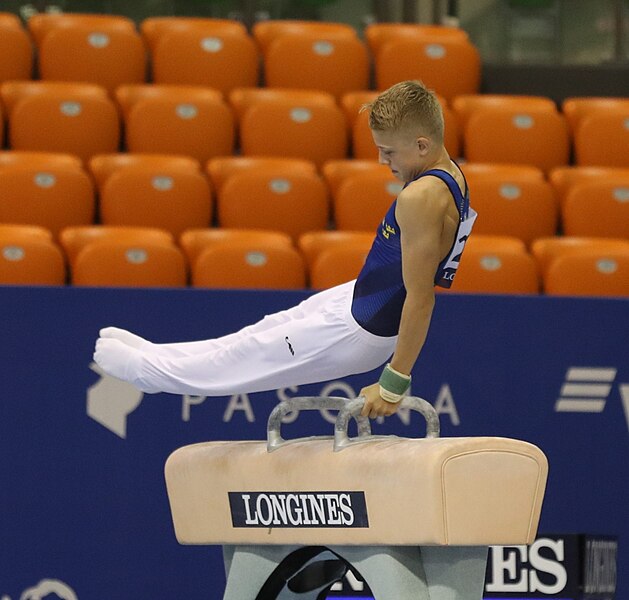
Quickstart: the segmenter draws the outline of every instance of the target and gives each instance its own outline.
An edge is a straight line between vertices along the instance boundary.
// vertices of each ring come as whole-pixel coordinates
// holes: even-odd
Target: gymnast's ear
[[[419,136],[416,140],[417,147],[421,155],[424,156],[432,149],[434,145],[432,140],[430,138],[423,136]]]

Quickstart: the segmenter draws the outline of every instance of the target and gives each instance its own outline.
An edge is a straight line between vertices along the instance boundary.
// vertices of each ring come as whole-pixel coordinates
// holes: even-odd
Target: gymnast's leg
[[[350,316],[352,285],[342,286],[320,303],[318,298],[286,312],[285,316],[277,319],[268,327],[252,327],[243,332],[222,338],[220,344],[209,344],[207,351],[184,356],[165,356],[144,351],[127,345],[116,339],[102,338],[98,341],[94,358],[105,372],[132,383],[145,392],[163,392],[212,396],[254,392],[327,380],[373,369],[382,364],[392,353],[396,337],[385,338],[374,336],[361,328]]]
[[[114,327],[106,327],[99,332],[101,338],[115,339],[133,348],[165,358],[178,358],[203,354],[207,353],[222,347],[224,348],[248,336],[267,330],[291,320],[303,318],[309,313],[320,308],[326,301],[344,287],[353,286],[353,281],[315,294],[294,307],[268,315],[256,323],[245,327],[236,332],[218,338],[196,341],[162,344],[156,344],[128,331]]]

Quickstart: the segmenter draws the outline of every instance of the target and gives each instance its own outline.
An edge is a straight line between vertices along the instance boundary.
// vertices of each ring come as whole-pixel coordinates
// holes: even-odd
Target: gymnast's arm
[[[390,363],[391,367],[402,374],[409,375],[419,355],[427,336],[435,300],[434,295],[434,277],[440,261],[440,244],[447,210],[448,200],[441,183],[433,178],[425,178],[407,187],[398,198],[396,209],[396,216],[401,232],[403,280],[407,293],[402,312],[396,348]],[[361,393],[366,399],[362,414],[370,417],[393,414],[397,409],[398,405],[383,400],[380,396],[378,383],[363,389]]]

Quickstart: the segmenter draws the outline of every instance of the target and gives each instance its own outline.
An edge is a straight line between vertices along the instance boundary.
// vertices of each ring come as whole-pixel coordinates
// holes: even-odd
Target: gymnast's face
[[[407,182],[412,180],[425,170],[430,143],[429,139],[423,136],[416,136],[407,132],[372,130],[372,136],[378,151],[379,163],[388,166],[395,177],[403,182]]]

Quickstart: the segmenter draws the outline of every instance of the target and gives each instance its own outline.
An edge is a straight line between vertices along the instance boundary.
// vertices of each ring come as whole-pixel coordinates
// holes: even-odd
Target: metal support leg
[[[426,576],[426,580],[430,593],[430,600],[481,600],[483,596],[488,547],[438,546],[422,546],[421,551],[423,568]]]
[[[487,552],[487,547],[461,547],[365,546],[335,546],[329,548],[353,566],[368,584],[376,600],[482,600]],[[225,546],[224,550],[227,584],[223,600],[233,600],[254,599],[268,578],[280,562],[299,546],[244,546]],[[324,587],[310,592],[297,594],[285,588],[276,600],[315,600]],[[319,555],[312,560],[335,558],[334,554],[328,552]]]
[[[368,584],[376,600],[433,600],[428,588],[421,560],[420,548],[411,546],[384,546],[372,547],[347,546],[331,548],[353,565]]]

